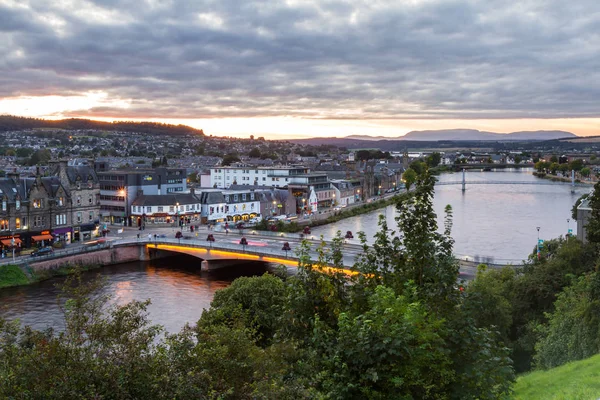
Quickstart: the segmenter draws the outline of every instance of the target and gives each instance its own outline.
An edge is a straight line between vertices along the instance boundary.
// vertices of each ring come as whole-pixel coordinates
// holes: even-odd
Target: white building
[[[302,178],[311,172],[307,167],[301,166],[265,167],[234,166],[228,167],[214,167],[210,169],[210,186],[213,187],[225,189],[234,184],[243,185],[255,185],[266,186],[283,187],[287,186],[291,183],[303,183],[307,180]]]

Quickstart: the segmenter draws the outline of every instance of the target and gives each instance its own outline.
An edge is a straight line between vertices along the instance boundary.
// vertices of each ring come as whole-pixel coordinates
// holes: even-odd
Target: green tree
[[[224,166],[228,166],[232,164],[230,163],[239,162],[240,160],[240,158],[235,154],[228,154],[224,156],[221,165]]]
[[[552,155],[550,158],[550,163],[558,163],[559,161],[558,157],[556,155]]]
[[[256,158],[260,158],[261,156],[261,152],[258,148],[254,148],[248,153],[249,157]]]
[[[552,162],[549,167],[550,173],[554,175],[556,175],[557,172],[559,168],[559,164],[555,162]]]
[[[569,164],[569,169],[577,172],[581,170],[584,166],[583,160],[581,159],[574,159],[576,160],[572,160]]]
[[[514,160],[515,164],[520,164],[522,161],[522,157],[518,155],[514,157]]]
[[[20,158],[26,158],[31,156],[34,152],[34,150],[30,148],[18,148],[16,151],[16,156]]]
[[[548,323],[543,331],[543,337],[536,346],[537,353],[535,359],[537,366],[544,369],[558,366],[568,362],[590,357],[600,352],[600,274],[592,273],[581,277],[571,286],[566,288],[557,298],[554,312],[550,314]]]
[[[28,163],[30,165],[40,165],[38,164],[44,165],[48,163],[51,160],[52,156],[51,152],[47,149],[42,149],[44,150],[38,150],[33,153]]]
[[[409,168],[414,170],[417,174],[418,175],[422,175],[424,172],[427,166],[428,165],[418,160],[414,160],[409,166]]]
[[[587,236],[587,241],[594,243],[600,243],[600,181],[594,185],[594,189],[592,193],[588,196],[588,202],[591,209],[591,214],[586,226]]]
[[[426,162],[429,167],[436,167],[440,164],[441,160],[441,154],[438,152],[433,152],[432,154],[427,157]]]
[[[410,168],[403,173],[402,178],[406,187],[406,190],[409,191],[412,185],[416,182],[417,178],[417,174],[414,169]]]
[[[586,178],[588,178],[589,177],[591,173],[591,169],[587,167],[585,167],[580,170],[581,177],[582,176]]]

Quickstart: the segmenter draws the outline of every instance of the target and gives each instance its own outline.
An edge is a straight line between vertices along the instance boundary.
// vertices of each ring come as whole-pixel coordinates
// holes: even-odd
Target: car
[[[53,253],[53,249],[50,247],[43,247],[45,248],[41,248],[31,253],[31,257],[34,257],[48,255]]]

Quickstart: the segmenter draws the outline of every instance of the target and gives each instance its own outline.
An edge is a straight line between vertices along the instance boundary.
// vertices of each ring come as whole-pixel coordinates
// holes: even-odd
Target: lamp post
[[[306,199],[304,198],[302,198],[302,209],[303,213],[306,212],[306,207],[305,202],[306,204]]]
[[[567,237],[570,237],[571,230],[570,229],[570,220],[568,217],[567,222]]]
[[[333,195],[332,206],[335,206],[335,200],[336,196],[334,192]]]
[[[179,213],[179,204],[180,203],[176,202],[176,219],[178,228],[180,226]]]
[[[121,194],[124,198],[124,204],[125,202],[124,211],[124,219],[123,226],[125,227],[127,226],[128,214],[127,194],[127,191],[125,187],[123,187],[120,191],[120,196]]]
[[[540,241],[539,235],[540,229],[540,227],[536,227],[538,235],[537,236],[537,256],[539,260],[541,256]]]
[[[11,242],[12,252],[13,264],[15,261],[15,246],[14,233],[12,239],[11,237]]]
[[[277,202],[274,199],[272,203],[273,205],[272,214],[275,215],[276,205]]]
[[[357,195],[358,199],[356,200],[361,201],[361,198],[360,193],[361,193],[360,189],[357,189]]]
[[[379,190],[378,191],[378,195],[381,196],[381,191],[382,187],[380,184],[378,188]]]

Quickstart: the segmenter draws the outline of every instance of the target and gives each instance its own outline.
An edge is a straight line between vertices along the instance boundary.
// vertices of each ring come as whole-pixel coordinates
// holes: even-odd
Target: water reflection
[[[201,274],[195,259],[187,256],[179,256],[154,261],[149,263],[137,262],[104,267],[94,271],[84,272],[83,280],[91,280],[99,274],[107,279],[107,285],[103,292],[112,295],[112,303],[125,304],[131,301],[151,299],[152,303],[148,308],[150,320],[154,323],[163,325],[170,332],[178,332],[187,323],[194,324],[200,317],[204,309],[209,307],[215,291],[228,286],[236,277],[243,276],[259,275],[265,272],[266,267],[255,264],[241,265],[235,268],[222,270],[209,274]],[[64,278],[53,279],[28,286],[0,290],[0,316],[10,319],[19,319],[23,324],[30,325],[37,329],[53,328],[64,329],[63,316],[56,298],[60,292],[56,285],[63,282]]]

